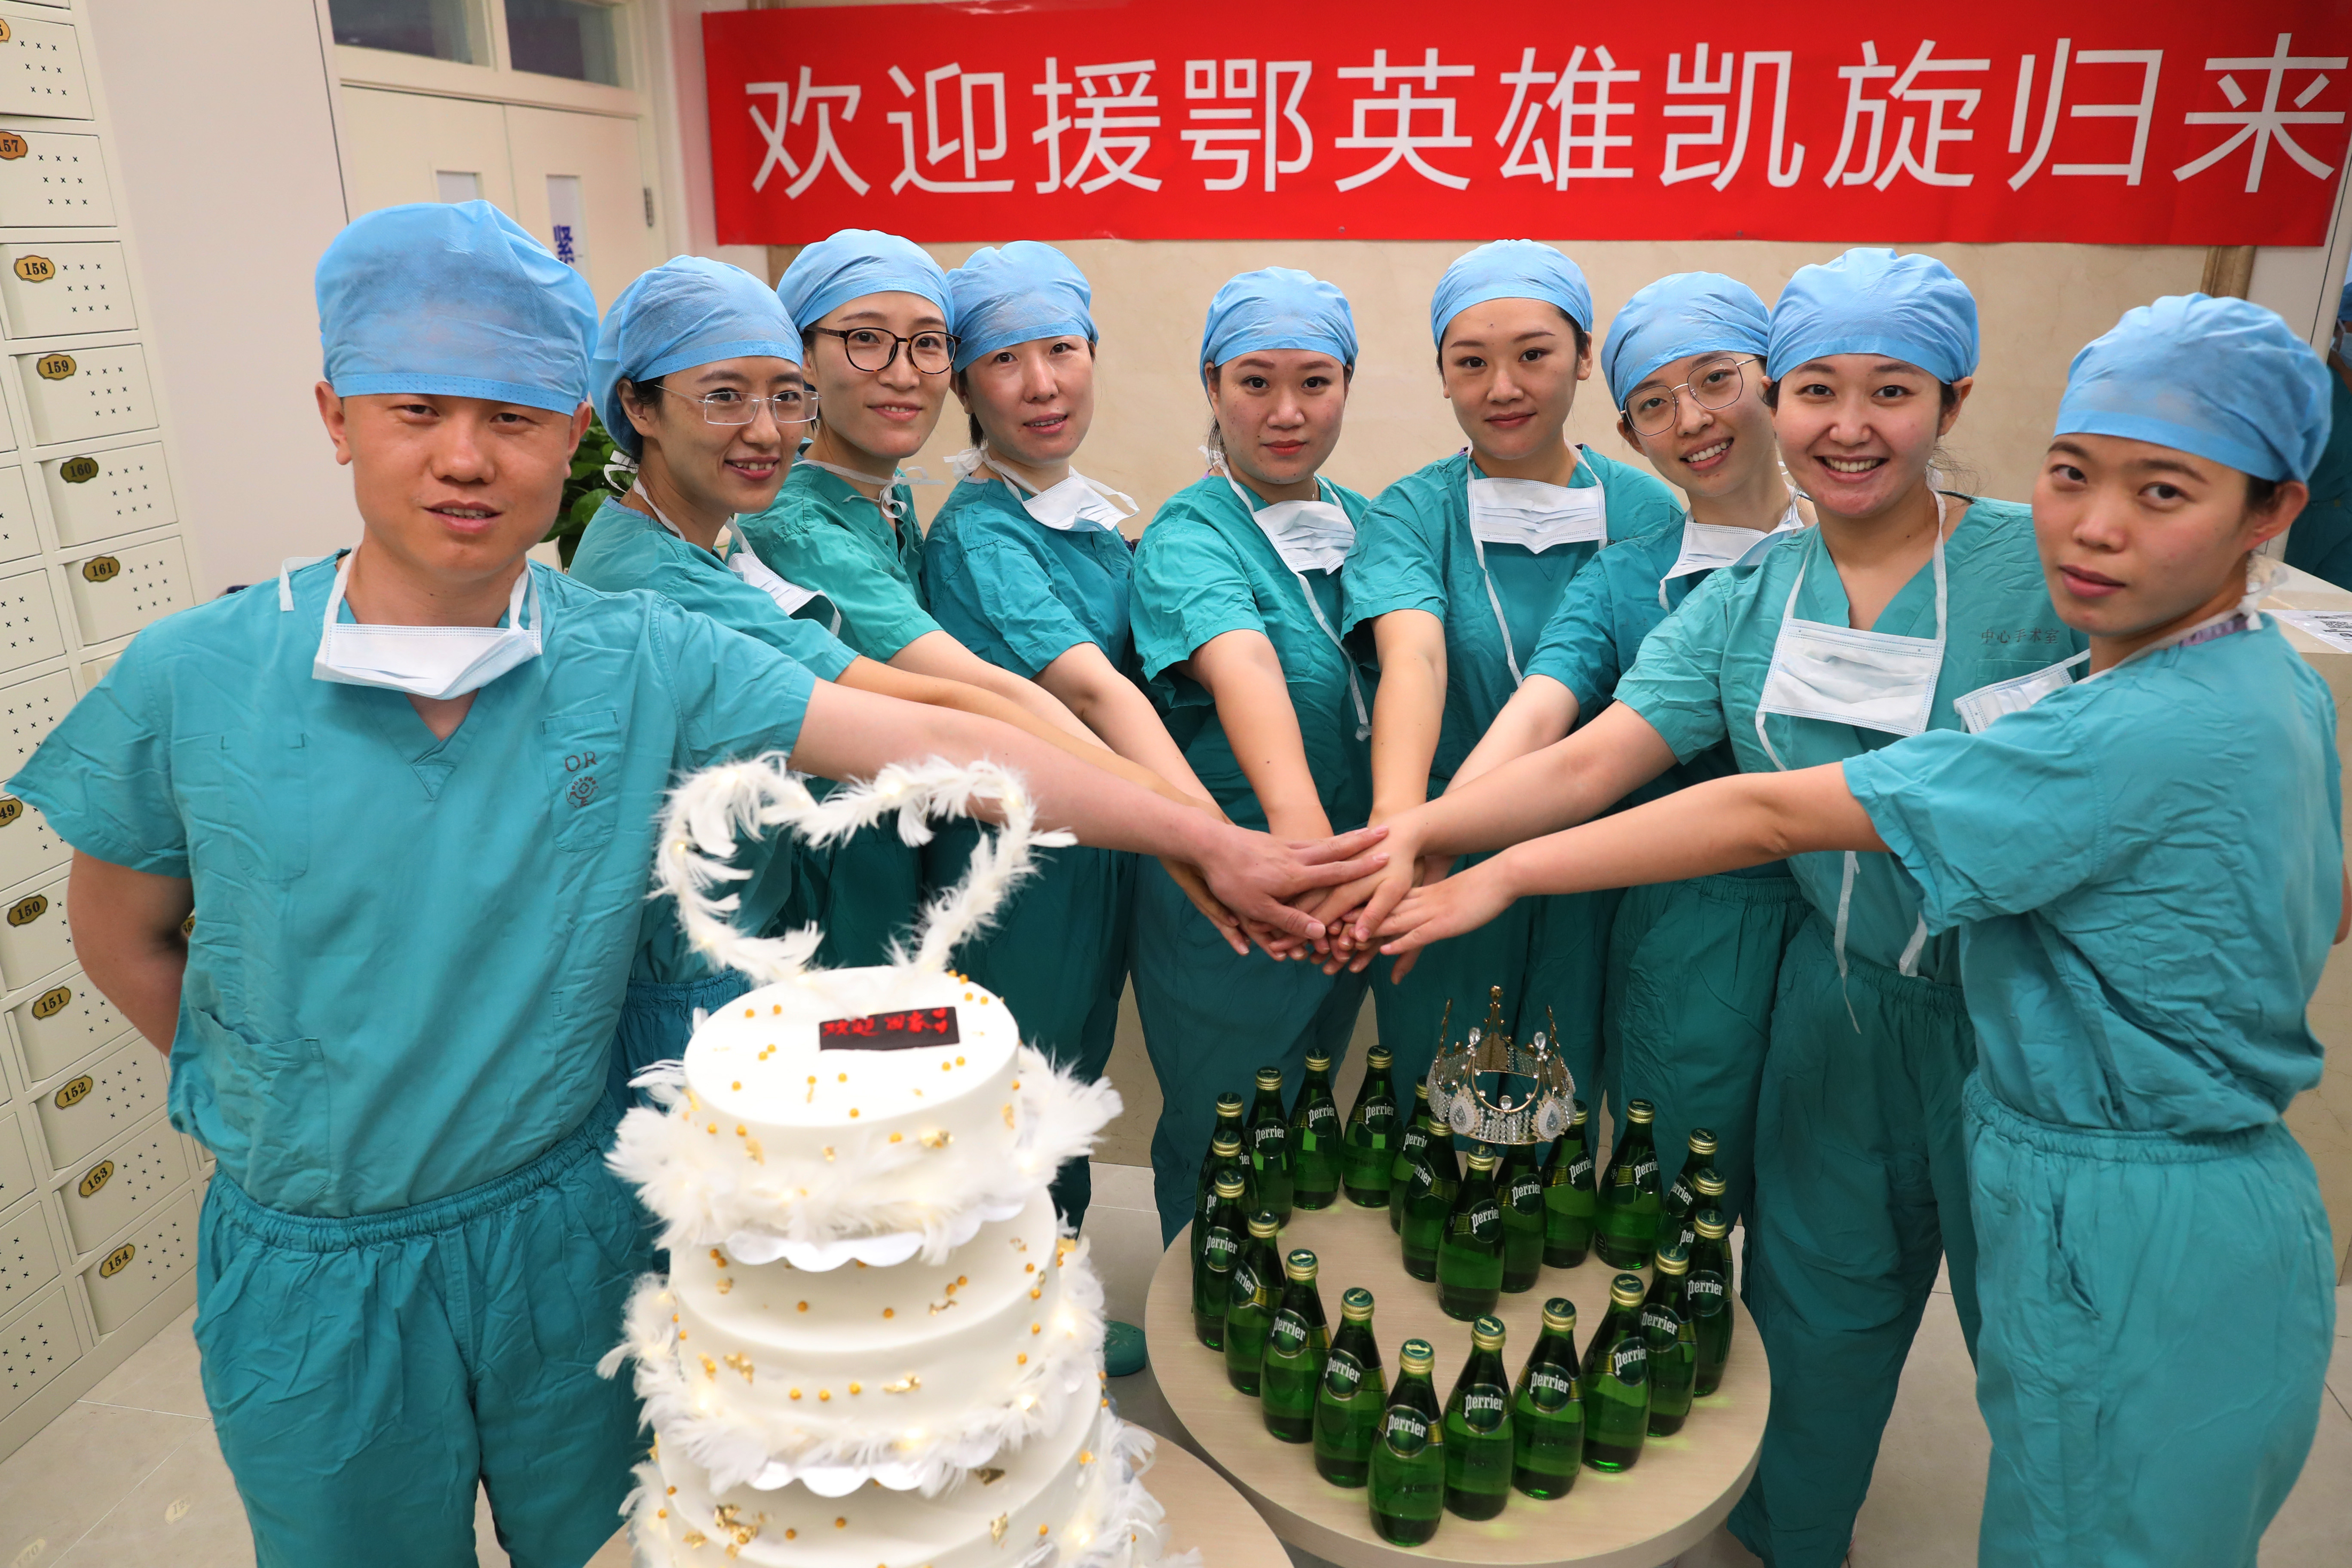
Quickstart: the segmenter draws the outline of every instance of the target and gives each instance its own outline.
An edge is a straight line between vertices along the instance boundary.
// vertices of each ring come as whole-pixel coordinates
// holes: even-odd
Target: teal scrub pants
[[[1237,957],[1155,860],[1138,866],[1134,900],[1133,975],[1139,1017],[1163,1101],[1151,1148],[1156,1198],[1165,1246],[1191,1221],[1201,1165],[1208,1153],[1219,1094],[1230,1090],[1250,1099],[1257,1068],[1278,1065],[1285,1074],[1285,1105],[1295,1099],[1309,1053],[1328,1054],[1336,1068],[1343,1058],[1361,1006],[1369,973],[1327,976],[1312,963],[1277,962],[1256,951]]]
[[[1815,914],[1800,926],[1783,958],[1757,1115],[1756,1194],[1748,1226],[1748,1302],[1769,1360],[1772,1399],[1756,1478],[1728,1521],[1734,1533],[1772,1568],[1833,1568],[1844,1559],[1905,1361],[1937,1274],[1938,1257],[1946,1258],[1955,1307],[1972,1358],[1979,1327],[1975,1233],[1971,1225],[1961,1091],[1975,1064],[1975,1037],[1958,988],[1907,977],[1848,953],[1849,977],[1841,984],[1827,923]]]
[[[1035,850],[1036,871],[1001,906],[990,929],[958,948],[950,963],[1004,999],[1018,1021],[1022,1038],[1084,1082],[1101,1079],[1113,1047],[1127,972],[1136,856],[1085,847]],[[925,883],[936,889],[960,880],[981,828],[967,821],[946,823],[923,854]],[[1083,1156],[1064,1163],[1051,1186],[1057,1213],[1075,1230],[1082,1226],[1091,1195],[1089,1163]]]
[[[631,1080],[648,1067],[666,1060],[681,1060],[692,1036],[696,1012],[708,1014],[746,994],[751,987],[748,976],[730,971],[699,981],[677,983],[632,982],[628,984],[614,1045],[612,1066],[612,1095],[615,1105],[656,1105],[648,1091],[630,1088]]]
[[[1966,1104],[1985,1310],[1979,1349],[1979,1399],[1993,1444],[1979,1553],[1980,1565],[2253,1568],[2261,1536],[2294,1485],[2314,1440],[2334,1340],[2335,1294],[2328,1226],[2310,1160],[2280,1122],[2202,1137],[2057,1126],[2021,1113],[1972,1077]]]
[[[487,1489],[500,1542],[519,1568],[579,1568],[621,1525],[618,1510],[646,1446],[628,1378],[600,1379],[595,1363],[621,1339],[623,1302],[652,1255],[634,1195],[603,1165],[614,1119],[607,1106],[543,1156],[496,1181],[416,1206],[354,1218],[304,1217],[261,1206],[220,1173],[213,1180],[201,1215],[195,1341],[217,1440],[247,1509],[260,1568],[473,1568],[477,1481]]]
[[[814,924],[822,928],[824,939],[813,963],[821,967],[855,967],[887,964],[893,942],[912,943],[925,894],[920,850],[902,840],[895,816],[828,847],[796,845],[793,862],[797,881],[792,899],[770,928],[785,931]]]
[[[1808,910],[1793,878],[1722,876],[1627,889],[1618,908],[1609,949],[1603,1014],[1603,1054],[1613,1106],[1645,1098],[1656,1107],[1654,1128],[1662,1184],[1671,1185],[1687,1161],[1688,1134],[1694,1127],[1709,1128],[1718,1139],[1714,1168],[1726,1179],[1725,1217],[1736,1223],[1746,1212],[1752,1194],[1757,1110],[1782,953]]]

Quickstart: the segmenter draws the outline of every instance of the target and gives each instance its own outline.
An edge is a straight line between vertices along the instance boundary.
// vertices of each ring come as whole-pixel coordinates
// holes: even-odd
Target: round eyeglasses
[[[811,328],[814,333],[840,338],[851,366],[870,374],[888,368],[903,347],[914,369],[924,374],[940,374],[950,370],[957,336],[943,331],[926,331],[904,337],[878,328],[862,327],[850,329]]]
[[[718,426],[744,426],[755,422],[762,406],[770,410],[775,423],[781,426],[809,424],[816,418],[817,394],[812,389],[793,386],[766,396],[747,394],[733,388],[720,387],[698,397],[663,385],[660,390],[700,405],[706,423]]]
[[[1759,362],[1754,357],[1726,356],[1700,362],[1684,384],[1669,386],[1644,385],[1622,410],[1637,433],[1653,436],[1665,433],[1677,423],[1679,395],[1685,392],[1697,407],[1711,412],[1728,407],[1739,400],[1745,386],[1744,366]]]

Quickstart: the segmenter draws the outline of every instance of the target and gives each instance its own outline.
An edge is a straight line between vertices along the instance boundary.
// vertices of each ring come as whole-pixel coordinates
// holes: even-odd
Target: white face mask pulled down
[[[1698,523],[1686,513],[1679,555],[1659,583],[1658,598],[1661,608],[1667,608],[1666,586],[1671,581],[1696,573],[1737,564],[1766,541],[1807,527],[1793,493],[1782,516],[1773,528],[1764,532],[1739,527]]]
[[[1510,628],[1484,554],[1485,543],[1516,544],[1536,554],[1562,544],[1583,542],[1607,544],[1606,492],[1601,484],[1574,488],[1523,479],[1486,478],[1472,464],[1467,483],[1468,513],[1474,551],[1501,639],[1506,663],[1516,690],[1525,680],[1513,647]]]
[[[1022,500],[1024,509],[1035,521],[1058,531],[1069,532],[1090,527],[1113,531],[1140,510],[1132,498],[1072,470],[1060,482],[1040,490],[988,456],[983,448],[974,447],[950,457],[950,467],[963,477],[983,467],[1004,481]]]
[[[826,462],[800,454],[792,459],[795,464],[813,468],[842,479],[855,487],[880,484],[878,495],[867,497],[861,489],[858,495],[875,504],[887,520],[895,524],[913,521],[911,509],[898,500],[895,489],[898,484],[940,483],[922,477],[919,471],[912,475],[902,469],[895,469],[889,480],[884,481],[865,471]]]
[[[377,625],[338,621],[357,552],[342,556],[326,603],[320,642],[313,661],[312,678],[331,682],[399,690],[424,699],[444,700],[469,694],[542,653],[543,614],[529,562],[525,562],[510,595],[503,626],[488,627]],[[279,610],[291,612],[290,569],[325,558],[293,558],[280,565]],[[527,594],[531,612],[530,627],[520,624]]]
[[[1322,609],[1306,578],[1306,572],[1331,573],[1339,570],[1353,542],[1356,529],[1345,511],[1334,500],[1290,500],[1257,507],[1254,497],[1227,473],[1224,477],[1234,494],[1297,578],[1310,615],[1342,658],[1357,718],[1356,738],[1361,742],[1370,736],[1370,719],[1353,659]],[[1326,499],[1332,494],[1328,484],[1318,478],[1318,489]]]
[[[776,574],[759,558],[748,541],[734,531],[735,519],[730,518],[714,540],[713,552],[742,582],[765,593],[789,617],[818,596],[817,591],[796,584]],[[683,542],[686,537],[638,483],[630,492],[643,501],[659,525]],[[830,631],[837,637],[843,623],[839,610],[834,611]]]

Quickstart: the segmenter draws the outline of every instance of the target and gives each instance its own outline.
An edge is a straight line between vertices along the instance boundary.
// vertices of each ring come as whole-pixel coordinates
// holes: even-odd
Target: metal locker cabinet
[[[76,699],[69,674],[58,670],[32,681],[0,689],[0,786],[24,763]],[[36,808],[12,795],[0,793],[0,888],[10,887],[52,867],[65,863],[70,852]]]
[[[18,884],[0,895],[0,982],[9,989],[26,985],[74,962],[66,907],[68,877],[56,874],[45,879]]]
[[[143,352],[136,343],[72,349],[54,349],[16,355],[37,444],[63,444],[154,428],[156,417]]]
[[[13,1213],[0,1212],[0,1320],[11,1313],[58,1276],[59,1266],[47,1222],[45,1206],[34,1199],[22,1204]]]
[[[190,1173],[182,1139],[160,1115],[84,1164],[70,1168],[60,1192],[72,1245],[78,1254],[87,1254],[106,1245],[120,1232],[142,1221],[186,1182]]]
[[[0,1416],[16,1408],[63,1372],[82,1352],[62,1286],[53,1286],[11,1317],[0,1320]]]
[[[0,563],[11,563],[38,552],[40,546],[22,468],[12,465],[0,468]]]
[[[0,131],[0,226],[112,226],[117,221],[96,135],[39,130]]]
[[[171,612],[192,604],[184,546],[178,537],[169,537],[66,563],[68,584],[83,643],[95,644],[127,637]]]
[[[172,1282],[193,1268],[196,1248],[197,1196],[190,1191],[171,1201],[154,1219],[86,1267],[83,1273],[96,1330],[103,1337],[127,1322]]]
[[[131,1032],[133,1025],[77,968],[57,977],[53,984],[18,1003],[12,1013],[29,1081],[45,1081]],[[140,1036],[136,1043],[152,1050]]]
[[[65,653],[64,642],[46,571],[37,571],[0,578],[0,673]]]
[[[71,547],[175,522],[176,511],[163,447],[152,442],[46,460],[41,465],[60,546]]]
[[[68,1076],[62,1075],[41,1085],[32,1104],[55,1172],[70,1166],[165,1107],[169,1077],[165,1058],[142,1038],[133,1038]]]
[[[10,337],[122,331],[137,327],[122,245],[114,241],[57,243],[26,242],[0,245],[0,303]]]
[[[70,24],[12,19],[0,24],[0,114],[87,120],[92,115],[83,72],[79,37]]]
[[[38,1191],[31,1158],[25,1142],[17,1115],[13,1110],[0,1113],[0,1210],[4,1210]]]
[[[71,848],[55,833],[38,809],[14,796],[0,794],[0,883],[12,884],[68,863]]]

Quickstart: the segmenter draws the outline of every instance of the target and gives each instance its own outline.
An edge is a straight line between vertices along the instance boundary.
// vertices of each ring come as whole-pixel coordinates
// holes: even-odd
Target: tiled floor
[[[206,1420],[187,1319],[183,1318],[0,1466],[0,1568],[232,1568],[253,1562],[243,1515]],[[1972,1400],[1972,1377],[1948,1294],[1935,1297],[1907,1370],[1850,1560],[1860,1568],[1969,1568],[1988,1445]],[[2316,1568],[2343,1563],[2352,1527],[2352,1289],[2339,1293],[2337,1349],[2318,1438],[2299,1485],[2263,1543],[2263,1568]],[[1087,1235],[1114,1316],[1138,1322],[1159,1250],[1148,1170],[1098,1163]],[[1149,1370],[1113,1384],[1123,1415],[1164,1434],[1178,1435]],[[1731,1568],[1756,1561],[1724,1535],[1682,1559],[1682,1568]],[[477,1521],[481,1565],[507,1568],[483,1512]],[[625,1568],[628,1556],[617,1539],[595,1558],[591,1568]]]

